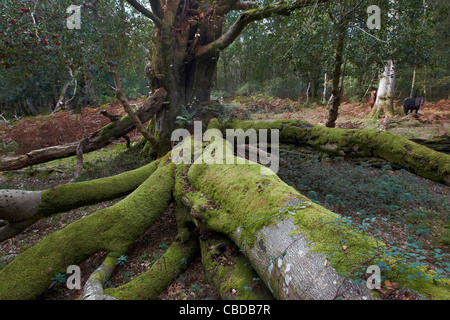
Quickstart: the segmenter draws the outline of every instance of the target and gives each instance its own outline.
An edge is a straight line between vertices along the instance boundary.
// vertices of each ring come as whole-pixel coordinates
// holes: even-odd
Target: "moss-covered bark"
[[[0,228],[0,241],[5,240],[19,233],[26,228],[30,226],[40,219],[54,214],[67,211],[84,206],[98,203],[122,197],[130,193],[141,185],[157,168],[159,161],[155,161],[149,164],[135,170],[129,171],[115,176],[103,178],[91,181],[67,184],[62,185],[40,192],[32,192],[17,190],[0,190],[0,218],[9,222],[5,227]]]
[[[110,295],[120,300],[152,300],[157,299],[170,283],[181,273],[187,268],[189,260],[194,256],[198,248],[198,244],[195,240],[191,240],[183,244],[181,241],[174,241],[162,257],[153,264],[150,269],[131,281],[117,288],[105,290],[105,294]]]
[[[93,180],[62,185],[43,191],[40,203],[38,204],[37,213],[42,216],[48,216],[56,213],[65,212],[82,206],[94,204],[122,197],[132,192],[137,188],[154,173],[158,166],[158,160],[139,168],[113,176]]]
[[[116,263],[114,256],[108,255],[105,259],[103,263],[92,273],[86,282],[84,286],[83,294],[82,296],[83,300],[115,300],[115,298],[104,293],[104,286],[110,278],[112,274],[115,269]]]
[[[270,292],[254,270],[249,261],[240,251],[233,252],[234,244],[223,238],[215,237],[200,241],[202,260],[207,278],[217,289],[223,300],[271,300],[273,297]]]
[[[395,134],[373,130],[354,130],[322,127],[298,120],[279,120],[270,122],[264,121],[245,121],[237,120],[222,124],[215,120],[210,123],[210,128],[216,128],[221,130],[225,133],[226,129],[236,129],[240,128],[244,130],[255,129],[258,133],[258,129],[278,129],[281,143],[301,145],[308,145],[336,156],[357,157],[378,157],[403,168],[425,178],[450,185],[450,156],[425,147]]]
[[[400,287],[413,289],[428,298],[449,299],[449,284],[440,280],[432,280],[437,274],[424,269],[419,270],[429,278],[409,279],[418,269],[405,267],[393,256],[385,257],[382,244],[356,230],[338,215],[314,203],[283,182],[267,168],[252,162],[229,164],[215,164],[207,160],[221,152],[219,148],[213,148],[217,153],[203,152],[204,163],[174,165],[169,154],[159,161],[158,168],[136,190],[114,206],[99,211],[52,234],[23,253],[0,272],[0,299],[31,299],[39,297],[48,287],[54,274],[64,272],[68,265],[79,264],[95,253],[102,251],[108,254],[108,265],[127,250],[133,242],[157,220],[174,198],[177,210],[178,237],[164,256],[148,271],[124,286],[104,292],[119,299],[155,299],[170,282],[186,268],[186,263],[195,253],[198,247],[191,231],[195,226],[201,235],[213,231],[229,237],[247,257],[237,257],[232,268],[218,264],[211,246],[215,243],[203,243],[203,261],[213,283],[216,283],[225,298],[261,299],[267,296],[251,290],[254,276],[248,266],[252,267],[276,299],[332,299],[338,297],[349,299],[373,299],[373,295],[364,282],[357,284],[352,281],[358,278],[354,273],[379,262],[390,265],[390,271],[382,271],[384,279],[399,283]],[[306,133],[298,129],[302,126],[312,129],[309,125],[295,122],[296,126],[281,122],[273,124],[295,141],[287,132],[293,132],[295,138],[305,133],[314,138],[314,132]],[[230,144],[219,140],[225,154],[230,154]]]
[[[277,299],[332,299],[340,291],[346,292],[344,298],[349,299],[372,299],[372,294],[365,284],[355,284],[351,281],[345,281],[346,277],[355,278],[352,273],[356,267],[362,269],[379,261],[396,264],[393,257],[388,258],[384,257],[381,244],[359,232],[349,225],[344,223],[340,216],[314,203],[283,182],[275,175],[262,174],[261,165],[249,163],[245,165],[193,164],[188,171],[188,179],[193,190],[187,195],[193,206],[204,207],[201,217],[210,229],[227,235],[242,249],[255,269]],[[438,281],[422,279],[408,280],[407,276],[410,270],[400,273],[392,268],[391,272],[384,274],[389,280],[417,290],[421,293],[430,293],[434,298],[446,299],[450,297],[447,285]],[[349,249],[344,251],[343,244]]]
[[[172,175],[175,166],[164,158],[156,171],[132,193],[123,200],[111,207],[96,212],[91,215],[69,225],[65,228],[52,234],[24,252],[0,272],[0,299],[35,299],[44,292],[51,282],[51,278],[58,273],[64,273],[69,265],[78,265],[96,252],[107,251],[110,257],[118,257],[125,252],[130,245],[155,222],[166,209],[171,199],[171,193],[174,182]]]

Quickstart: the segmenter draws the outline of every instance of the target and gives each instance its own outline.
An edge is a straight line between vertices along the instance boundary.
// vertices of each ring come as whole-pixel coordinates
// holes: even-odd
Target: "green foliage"
[[[163,252],[165,252],[169,247],[169,245],[165,242],[161,242],[159,245],[159,249]]]
[[[125,282],[128,282],[129,281],[131,276],[132,276],[132,272],[128,270],[127,270],[123,272],[122,271],[122,276]]]
[[[2,2],[0,9],[0,33],[2,40],[0,44],[0,88],[0,102],[14,104],[29,99],[39,104],[43,101],[50,101],[54,104],[62,88],[66,83],[71,82],[67,94],[72,96],[77,85],[76,95],[72,101],[73,106],[89,104],[98,104],[115,93],[111,88],[113,82],[104,62],[105,52],[109,51],[124,78],[123,84],[125,92],[132,98],[148,93],[147,85],[142,75],[142,64],[148,54],[140,44],[153,37],[151,28],[141,28],[143,24],[150,23],[132,11],[128,10],[117,1],[111,0],[102,1],[95,4],[81,4],[81,29],[71,30],[66,27],[67,8],[75,3],[71,0],[58,1],[54,0],[37,2],[29,0],[9,1]],[[37,112],[26,107],[19,107],[15,105],[15,114]],[[98,16],[93,13],[97,10]]]
[[[193,283],[195,284],[192,284],[189,290],[194,293],[197,294],[203,294],[203,293],[205,289],[201,287],[198,283]]]
[[[247,95],[261,93],[277,96],[287,96],[286,90],[297,99],[300,94],[305,95],[307,86],[311,84],[310,92],[312,97],[317,99],[323,90],[324,74],[327,73],[329,88],[334,66],[336,45],[340,22],[347,23],[347,37],[345,41],[345,60],[344,95],[356,103],[364,100],[367,88],[376,86],[384,61],[392,57],[398,65],[396,69],[397,73],[398,93],[404,96],[409,94],[414,67],[416,67],[416,93],[420,93],[431,86],[435,88],[434,93],[446,98],[445,93],[448,88],[448,51],[448,41],[447,30],[449,29],[448,4],[438,1],[407,0],[394,2],[390,1],[379,1],[375,3],[368,1],[342,1],[323,6],[305,7],[292,14],[289,18],[275,16],[271,18],[256,22],[244,30],[239,41],[235,41],[222,55],[219,64],[218,89],[231,94]],[[381,29],[367,29],[367,7],[376,4],[381,8]],[[227,26],[237,18],[232,14],[227,16]],[[276,79],[296,78],[295,82],[287,81],[283,84]],[[340,21],[341,12],[346,12],[345,21]],[[327,100],[331,93],[328,89]],[[392,14],[394,8],[397,14]]]
[[[52,285],[56,286],[60,286],[65,284],[66,282],[66,274],[61,273],[57,273],[52,279],[51,277],[52,283]]]
[[[181,113],[180,115],[176,117],[176,124],[177,124],[182,127],[186,127],[191,124],[196,114],[195,110],[193,110],[192,106],[185,107],[187,106],[183,105],[182,105],[181,109]]]
[[[120,257],[116,259],[116,264],[121,266],[125,266],[126,264],[129,260],[128,261],[128,256],[126,255],[121,255]]]

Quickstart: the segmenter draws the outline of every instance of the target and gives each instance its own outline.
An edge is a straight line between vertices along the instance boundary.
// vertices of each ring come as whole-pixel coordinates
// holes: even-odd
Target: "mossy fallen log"
[[[129,282],[117,288],[105,290],[105,294],[112,296],[120,300],[156,300],[171,282],[172,283],[180,273],[184,272],[188,266],[188,263],[198,250],[198,244],[194,239],[184,243],[180,241],[175,241],[170,245],[168,249],[148,270]]]
[[[269,138],[271,129],[279,129],[279,139],[280,143],[300,145],[307,145],[336,156],[353,157],[378,157],[407,170],[424,178],[445,184],[450,186],[450,155],[436,151],[397,135],[387,132],[381,132],[374,130],[366,130],[329,128],[311,124],[305,121],[297,120],[249,121],[235,120],[221,124],[215,119],[210,122],[209,128],[216,128],[225,133],[227,129],[241,129],[245,130],[254,129],[257,133],[261,129],[269,129]]]
[[[450,136],[447,134],[441,136],[437,136],[427,140],[425,139],[409,139],[414,142],[425,146],[431,149],[448,154],[450,154]]]
[[[385,256],[384,245],[354,228],[338,215],[314,203],[283,182],[267,168],[249,161],[246,165],[200,163],[191,165],[187,175],[191,189],[186,196],[189,202],[200,214],[197,218],[211,230],[226,235],[235,242],[248,258],[251,264],[277,299],[314,299],[325,300],[338,298],[351,299],[374,299],[373,293],[359,277],[369,266],[382,264],[391,266],[383,271],[382,276],[392,282],[398,282],[401,287],[415,290],[418,297],[431,297],[435,299],[450,299],[449,286],[445,281],[432,279],[438,275],[423,268],[409,268],[405,262],[393,256]],[[420,271],[427,276],[417,279],[410,279],[413,274]]]
[[[49,147],[32,151],[22,155],[11,157],[4,157],[0,158],[0,171],[4,171],[21,169],[29,166],[43,163],[58,159],[69,157],[77,154],[77,148],[80,142],[74,142],[65,145]],[[124,136],[135,129],[133,122],[127,114],[119,120],[112,122],[89,136],[83,148],[83,153],[88,153],[102,148],[110,144],[111,140],[119,138]],[[163,105],[167,93],[162,87],[154,92],[154,94],[143,103],[142,107],[136,111],[136,115],[142,123],[149,121]]]

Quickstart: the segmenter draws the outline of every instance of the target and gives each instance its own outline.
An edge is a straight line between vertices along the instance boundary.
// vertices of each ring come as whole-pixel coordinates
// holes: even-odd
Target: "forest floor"
[[[386,164],[348,161],[342,158],[334,158],[310,149],[290,146],[281,146],[280,153],[281,161],[278,176],[314,201],[343,216],[360,229],[375,236],[409,261],[419,261],[427,263],[427,267],[448,275],[450,271],[449,255],[450,251],[450,188],[421,178],[404,170],[396,170]],[[86,109],[80,114],[62,113],[23,119],[14,123],[0,124],[0,154],[24,153],[37,148],[76,141],[107,124],[109,120],[98,114],[99,109]],[[176,226],[173,207],[169,207],[162,219],[145,233],[124,256],[124,263],[118,265],[107,286],[118,286],[131,280],[149,268],[164,252],[176,236]],[[302,119],[322,126],[327,118],[327,107],[320,105],[304,106],[294,100],[257,97],[237,97],[225,101],[223,118],[260,119]],[[41,190],[72,181],[75,170],[76,158],[71,157],[19,170],[0,173],[0,189],[12,189]],[[0,269],[26,249],[39,241],[48,234],[120,200],[120,199],[77,209],[41,220],[21,234],[0,243]],[[126,151],[124,141],[118,141],[109,147],[85,155],[82,174],[74,181],[91,180],[136,168],[152,160],[131,151]],[[421,111],[424,123],[412,121],[391,127],[388,131],[410,138],[427,138],[447,134],[450,121],[450,101],[426,102]],[[159,298],[163,300],[188,299],[220,299],[219,295],[206,279],[200,259],[190,261],[189,269],[175,280]],[[369,121],[366,117],[370,110],[365,105],[356,103],[343,103],[337,123],[339,128],[378,129],[383,119]],[[55,274],[55,280],[41,299],[77,299],[81,291],[66,289]],[[80,265],[83,282],[103,260],[104,253],[98,253]],[[113,114],[124,114],[117,102],[103,107]],[[383,287],[383,294],[396,298],[392,285]],[[401,115],[401,103],[397,101],[396,112]],[[135,141],[140,137],[135,131],[130,137]]]

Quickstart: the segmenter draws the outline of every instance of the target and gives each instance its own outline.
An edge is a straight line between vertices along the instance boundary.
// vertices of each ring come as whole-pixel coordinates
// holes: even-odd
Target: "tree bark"
[[[393,118],[394,114],[394,109],[393,105],[394,101],[395,81],[395,69],[393,60],[388,60],[385,65],[383,75],[380,80],[376,99],[375,104],[370,113],[369,117],[374,119],[378,117],[382,110],[388,115]]]
[[[335,59],[335,63],[332,81],[332,94],[334,98],[331,108],[329,110],[328,118],[325,126],[331,128],[335,127],[342,96],[343,90],[340,84],[342,73],[342,66],[344,58],[344,54],[345,42],[347,35],[347,24],[346,20],[342,19],[339,23],[338,28],[338,37],[337,41]]]
[[[326,102],[327,88],[327,73],[325,73],[324,78],[324,82],[323,87],[324,85],[322,96],[322,103],[325,103]]]
[[[414,93],[416,78],[416,70],[417,68],[415,64],[414,66],[413,75],[411,84],[410,97],[414,97],[415,96]]]
[[[212,86],[215,76],[220,52],[230,45],[241,33],[249,23],[275,15],[288,15],[296,9],[312,5],[317,1],[295,1],[291,3],[280,2],[260,7],[252,8],[257,3],[249,2],[240,3],[235,0],[221,0],[216,3],[200,3],[196,1],[184,2],[182,8],[177,0],[168,0],[165,5],[164,10],[160,10],[155,2],[152,7],[156,12],[151,12],[139,5],[137,1],[127,0],[131,5],[155,23],[158,37],[154,45],[155,51],[146,67],[146,73],[149,79],[153,90],[162,87],[167,90],[169,103],[163,111],[157,114],[155,124],[155,132],[159,140],[157,153],[160,157],[171,149],[170,138],[173,131],[178,128],[175,118],[181,113],[182,107],[209,101]],[[244,10],[233,24],[223,33],[223,27],[226,15],[233,10]],[[319,0],[320,4],[326,0]]]

